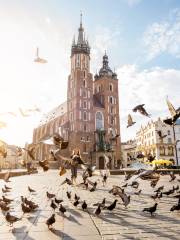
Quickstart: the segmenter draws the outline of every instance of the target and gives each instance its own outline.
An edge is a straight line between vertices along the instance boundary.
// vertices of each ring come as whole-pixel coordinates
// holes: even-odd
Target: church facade
[[[88,41],[85,39],[83,26],[81,20],[78,32],[77,42],[74,37],[71,49],[71,71],[68,77],[67,97],[67,101],[54,109],[44,117],[38,127],[34,129],[33,136],[33,143],[36,143],[48,138],[57,132],[67,140],[69,141],[68,149],[64,150],[63,154],[69,156],[74,148],[80,149],[82,157],[84,160],[92,164],[96,164],[97,168],[103,169],[105,166],[105,159],[104,154],[109,157],[109,168],[119,167],[121,160],[120,128],[119,105],[118,82],[117,74],[110,69],[109,65],[107,53],[103,56],[102,66],[97,74],[93,75],[90,70],[90,47]],[[43,143],[40,143],[37,149],[36,158],[39,160],[48,158],[50,146]]]

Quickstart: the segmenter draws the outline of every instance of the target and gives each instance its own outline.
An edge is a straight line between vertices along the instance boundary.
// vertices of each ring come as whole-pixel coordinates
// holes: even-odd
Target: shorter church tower
[[[99,102],[95,106],[95,117],[96,125],[95,123],[96,132],[103,135],[102,138],[104,142],[105,150],[111,152],[111,156],[112,164],[115,165],[118,163],[114,161],[120,160],[120,129],[119,106],[119,102],[118,83],[117,74],[111,70],[109,66],[108,57],[106,53],[103,57],[102,68],[99,70],[99,74],[94,75],[94,98],[96,103]],[[100,150],[103,150],[103,146],[100,146]],[[100,125],[100,119],[103,120]],[[99,162],[99,168],[101,168],[100,164]]]

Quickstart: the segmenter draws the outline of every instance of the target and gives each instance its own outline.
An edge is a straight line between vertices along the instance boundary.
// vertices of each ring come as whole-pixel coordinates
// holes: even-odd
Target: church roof
[[[52,120],[65,114],[66,112],[67,114],[67,102],[65,102],[63,103],[52,110],[46,114],[45,114],[41,120],[39,125],[42,125]]]
[[[117,80],[117,74],[111,70],[111,67],[110,69],[109,65],[108,57],[105,51],[105,55],[103,57],[102,66],[99,71],[99,74],[96,73],[94,77],[95,79],[96,80],[97,80],[102,77],[105,76],[109,76],[116,80]]]
[[[88,40],[85,38],[84,29],[82,25],[82,13],[81,15],[80,26],[78,30],[78,38],[76,43],[75,37],[74,37],[72,45],[71,52],[72,55],[76,53],[81,53],[90,54],[90,48]]]

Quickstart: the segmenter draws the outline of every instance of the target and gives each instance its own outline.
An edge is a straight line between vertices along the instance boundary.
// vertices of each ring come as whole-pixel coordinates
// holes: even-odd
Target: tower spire
[[[78,36],[78,42],[76,42],[80,45],[83,44],[84,40],[84,30],[82,26],[82,13],[81,11],[80,18],[80,26],[78,30],[79,31]]]

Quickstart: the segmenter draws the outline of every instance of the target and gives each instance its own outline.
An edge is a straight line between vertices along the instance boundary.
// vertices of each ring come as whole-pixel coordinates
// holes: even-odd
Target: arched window
[[[98,130],[103,129],[104,129],[104,120],[103,113],[101,112],[97,112],[96,115],[96,129],[100,129]]]
[[[173,148],[174,147],[170,146],[168,148],[168,154],[169,156],[173,156],[174,154]]]
[[[113,103],[113,97],[111,95],[109,98],[109,101],[112,105]]]
[[[109,86],[109,89],[112,93],[113,89],[113,85],[111,83]]]
[[[83,120],[86,121],[87,119],[87,112],[83,112]]]
[[[86,110],[87,106],[87,102],[85,101],[83,101],[83,108],[85,108]]]
[[[160,155],[163,155],[164,157],[165,153],[165,147],[164,146],[160,146]]]

